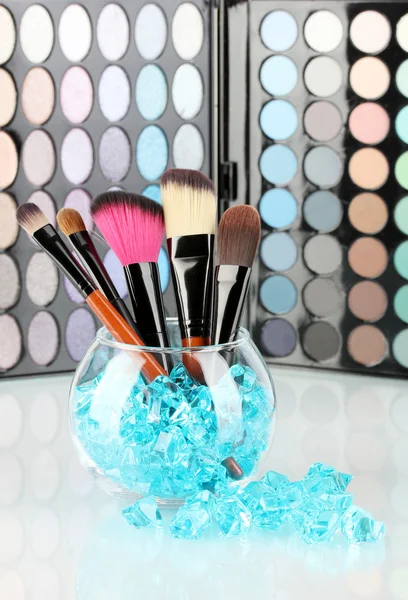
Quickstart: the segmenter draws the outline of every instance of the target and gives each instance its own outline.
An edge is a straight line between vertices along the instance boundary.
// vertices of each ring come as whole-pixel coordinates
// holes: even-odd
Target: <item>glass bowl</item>
[[[132,501],[147,495],[154,495],[161,506],[176,506],[182,504],[187,495],[206,489],[216,492],[217,488],[244,484],[251,478],[265,473],[274,428],[275,394],[271,374],[246,329],[240,329],[233,342],[215,346],[182,348],[177,320],[168,320],[168,331],[172,348],[164,349],[130,346],[116,342],[104,327],[99,332],[76,371],[70,391],[70,431],[82,465],[93,475],[104,490]],[[167,368],[170,375],[161,375],[151,381],[142,373],[147,352]]]

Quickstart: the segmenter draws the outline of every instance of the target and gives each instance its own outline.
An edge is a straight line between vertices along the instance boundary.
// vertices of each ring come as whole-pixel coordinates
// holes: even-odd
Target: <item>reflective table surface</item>
[[[278,407],[275,438],[270,456],[270,468],[285,473],[292,479],[303,477],[312,462],[323,461],[356,476],[350,487],[357,503],[386,523],[387,533],[383,543],[348,547],[306,546],[297,538],[268,533],[254,533],[242,540],[221,538],[214,534],[199,542],[172,539],[166,531],[133,530],[119,514],[123,504],[100,491],[78,463],[68,432],[67,419],[70,377],[51,377],[0,382],[0,600],[223,600],[228,599],[273,600],[355,600],[359,599],[408,600],[408,382],[403,381],[278,368],[272,370],[276,386]]]

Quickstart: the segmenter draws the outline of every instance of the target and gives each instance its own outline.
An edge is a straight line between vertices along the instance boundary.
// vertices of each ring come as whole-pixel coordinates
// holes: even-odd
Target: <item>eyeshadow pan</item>
[[[397,24],[396,33],[397,42],[404,51],[408,53],[408,13],[401,18]]]
[[[36,252],[30,259],[27,267],[25,279],[28,298],[37,306],[42,307],[48,306],[54,300],[57,293],[59,280],[58,270],[54,263],[48,255],[43,252]]]
[[[382,97],[386,93],[389,88],[391,80],[391,76],[388,66],[378,58],[369,56],[359,59],[352,67],[350,71],[350,84],[355,93],[362,98],[369,100],[375,100]]]
[[[349,127],[352,134],[356,140],[368,145],[376,145],[383,141],[388,135],[390,128],[390,118],[387,112],[383,107],[376,103],[371,102],[367,102],[359,105],[351,112],[349,120]]]
[[[275,318],[265,322],[260,331],[260,337],[262,346],[266,354],[273,357],[284,357],[290,355],[295,349],[297,342],[296,332],[291,323],[281,318]]]
[[[310,238],[307,242],[304,248],[304,259],[308,268],[313,272],[319,275],[328,275],[334,273],[340,266],[342,262],[342,249],[337,239],[330,235],[320,234]]]
[[[84,7],[78,4],[71,4],[66,7],[61,16],[59,24],[59,42],[62,52],[67,59],[72,62],[81,62],[88,54],[90,50],[92,42],[92,27],[90,18]]]
[[[129,79],[125,71],[120,67],[116,65],[109,65],[103,72],[99,81],[98,94],[98,98],[101,111],[105,118],[111,122],[117,122],[122,120],[128,112],[131,100],[131,91]]]
[[[87,71],[83,68],[79,66],[72,66],[65,72],[60,85],[60,96],[61,108],[64,115],[70,122],[77,125],[83,123],[89,116],[92,109],[94,95],[92,81]]]
[[[197,7],[191,3],[187,2],[179,5],[173,17],[172,30],[172,39],[175,50],[181,59],[188,61],[195,59],[199,53],[202,47],[204,39],[204,25],[201,13]]]
[[[66,293],[68,297],[73,303],[78,304],[84,303],[85,301],[83,297],[78,291],[77,289],[71,282],[67,277],[64,277],[64,288]]]
[[[348,306],[353,315],[360,320],[372,323],[377,321],[383,317],[388,307],[388,297],[383,287],[375,281],[360,281],[351,288],[348,297]]]
[[[200,132],[197,127],[191,124],[183,124],[177,131],[173,141],[173,160],[176,168],[199,170],[201,169],[204,161],[204,141]]]
[[[260,300],[267,311],[276,314],[285,314],[289,312],[295,307],[297,300],[297,290],[293,282],[288,277],[281,275],[274,275],[264,280],[260,288]]]
[[[48,312],[44,311],[40,311],[33,316],[28,327],[27,338],[27,342],[28,352],[33,361],[40,366],[46,366],[50,364],[55,360],[59,347],[59,332],[58,325],[55,318]]]
[[[62,143],[61,150],[61,165],[63,173],[68,181],[75,185],[80,185],[88,179],[93,169],[94,155],[92,142],[87,132],[79,128],[72,128],[66,135]]]
[[[269,190],[262,196],[259,206],[259,212],[264,222],[270,227],[278,229],[284,229],[288,227],[293,223],[297,216],[298,206],[296,200],[288,190],[279,188],[276,188]]]
[[[343,78],[342,70],[338,62],[333,58],[326,56],[319,56],[314,58],[308,63],[304,72],[304,80],[306,86],[311,93],[318,97],[329,97],[335,94],[340,89]]]
[[[2,284],[0,287],[0,310],[7,310],[14,306],[19,301],[21,285],[19,271],[16,263],[8,254],[0,254],[0,280]]]
[[[163,114],[167,104],[167,83],[166,78],[161,68],[154,64],[150,64],[143,67],[139,73],[136,82],[135,92],[136,104],[139,111],[142,117],[147,120],[158,120]]]
[[[9,187],[14,181],[17,174],[18,166],[18,156],[16,147],[14,141],[8,133],[4,131],[0,131],[0,163],[2,167],[0,171],[0,190]]]
[[[350,29],[350,37],[352,42],[357,49],[367,54],[378,54],[384,50],[390,43],[392,32],[391,26],[389,20],[382,14],[377,11],[371,10],[360,12],[353,20]]]
[[[120,60],[126,54],[130,40],[130,28],[128,19],[126,13],[120,5],[114,3],[105,5],[99,16],[97,24],[97,39],[99,48],[101,53],[106,60],[113,62]]]
[[[158,259],[158,264],[161,283],[161,288],[163,293],[165,292],[169,284],[170,276],[170,265],[168,256],[166,250],[161,247]]]
[[[31,202],[37,205],[42,211],[45,215],[49,222],[54,226],[56,225],[56,211],[55,204],[52,198],[48,193],[43,190],[37,190],[31,194],[27,202]],[[32,240],[35,244],[36,246],[36,241]]]
[[[309,226],[318,231],[327,233],[333,231],[339,227],[343,217],[343,208],[341,203],[337,196],[328,191],[316,191],[309,196],[305,201],[303,207],[304,216],[305,220]]]
[[[406,329],[400,332],[394,339],[392,348],[394,356],[401,366],[408,368],[408,330]]]
[[[326,361],[334,358],[339,351],[341,346],[341,339],[339,334],[335,328],[329,323],[321,321],[310,324],[306,329],[303,335],[303,347],[306,353],[314,360],[320,362]]]
[[[343,163],[341,157],[331,148],[327,146],[318,146],[310,150],[306,155],[304,161],[304,172],[309,181],[318,187],[323,188],[331,188],[338,184],[343,174]]]
[[[395,176],[400,186],[406,190],[408,190],[408,152],[404,152],[397,160],[395,166]]]
[[[400,93],[406,97],[408,97],[408,60],[405,60],[398,68],[396,75],[396,84],[398,89]]]
[[[13,197],[5,192],[0,192],[0,212],[1,216],[0,223],[0,250],[5,250],[12,246],[17,240],[19,229],[16,216],[17,206]]]
[[[159,179],[165,170],[168,162],[168,146],[167,139],[162,129],[155,125],[148,125],[141,133],[136,144],[136,160],[137,166],[142,177],[149,181],[153,181]]]
[[[408,323],[408,285],[405,285],[398,290],[394,298],[394,310],[399,319],[405,323]]]
[[[15,113],[17,104],[17,90],[13,79],[9,72],[0,68],[0,95],[1,99],[0,108],[0,127],[7,125],[12,119]]]
[[[342,127],[342,116],[336,105],[326,101],[319,101],[317,102],[313,102],[306,110],[304,116],[304,126],[307,134],[316,141],[323,142],[329,141],[333,139],[339,134]]]
[[[363,278],[372,279],[378,278],[385,270],[388,264],[388,253],[384,244],[379,239],[368,237],[361,237],[354,242],[350,247],[348,254],[348,259],[350,266],[355,273]]]
[[[405,144],[408,143],[408,106],[404,106],[398,113],[395,122],[395,129],[398,136]]]
[[[149,3],[142,7],[136,19],[135,28],[135,40],[137,48],[143,59],[150,60],[156,60],[163,52],[167,42],[167,23],[166,18],[161,8],[155,4]]]
[[[298,119],[296,110],[293,105],[285,100],[276,99],[278,100],[273,100],[264,105],[260,114],[260,125],[263,132],[270,138],[278,141],[285,140],[292,136],[296,131],[298,124]]]
[[[71,313],[68,319],[65,332],[65,340],[68,352],[73,361],[79,362],[83,358],[94,338],[96,333],[96,329],[95,322],[91,313],[86,308],[78,308]]]
[[[0,6],[0,64],[3,64],[7,62],[13,54],[16,42],[16,30],[13,18],[8,9],[4,6]]]
[[[99,161],[102,173],[107,180],[114,183],[122,181],[126,176],[130,168],[131,160],[131,149],[129,140],[125,132],[120,127],[111,127],[103,133],[100,141],[99,150]]]
[[[384,228],[388,220],[388,207],[382,198],[375,193],[365,192],[354,197],[349,206],[348,213],[350,222],[357,231],[367,234],[377,234]]]
[[[396,270],[402,278],[408,279],[408,241],[403,241],[397,248],[394,254],[394,265]]]
[[[172,98],[174,107],[176,112],[182,119],[189,120],[195,118],[202,108],[204,97],[204,90],[203,81],[200,72],[194,65],[188,64],[183,64],[177,70],[174,77],[172,87]]]
[[[123,267],[121,263],[116,255],[110,248],[105,255],[103,261],[103,263],[111,278],[121,298],[124,299],[128,294],[128,290],[124,273]]]
[[[291,92],[296,86],[298,79],[298,72],[297,67],[293,60],[283,55],[275,55],[267,58],[263,63],[260,70],[260,80],[263,87],[270,95],[277,96],[285,96]]]
[[[297,159],[295,154],[292,149],[287,146],[276,144],[265,149],[262,154],[260,160],[260,170],[262,175],[268,182],[278,186],[283,186],[289,183],[295,175],[297,170]]]
[[[14,317],[8,314],[0,315],[0,371],[7,371],[13,367],[18,363],[22,353],[22,337],[19,325]]]
[[[145,187],[142,192],[142,195],[155,201],[159,203],[160,204],[162,204],[160,186],[155,184],[152,184]]]
[[[260,253],[263,262],[270,270],[279,271],[286,271],[292,268],[297,261],[298,253],[297,245],[293,239],[289,234],[282,232],[276,232],[267,235],[261,242]]]
[[[396,225],[400,231],[406,235],[408,235],[408,197],[406,196],[399,201],[394,210],[394,220]]]
[[[344,302],[343,296],[332,280],[327,278],[315,278],[306,285],[303,292],[303,299],[306,309],[315,316],[321,318],[326,318],[339,313],[342,310]]]
[[[66,197],[64,204],[64,208],[71,208],[76,210],[79,212],[83,219],[88,232],[92,232],[94,226],[94,222],[90,212],[91,201],[91,197],[89,193],[82,189],[77,188],[70,191]]]
[[[295,18],[288,12],[281,10],[276,10],[269,13],[263,20],[261,25],[260,34],[262,40],[265,46],[270,50],[277,52],[283,52],[289,50],[296,42],[298,35],[298,27]]]
[[[343,26],[339,16],[328,10],[320,10],[311,14],[305,23],[304,34],[306,41],[311,48],[316,51],[322,53],[327,53],[336,49],[340,44],[343,38]]]
[[[52,139],[44,130],[37,129],[32,131],[27,137],[24,142],[22,150],[22,163],[24,172],[27,179],[32,185],[40,187],[46,185],[52,178],[54,174],[56,166],[56,158],[54,145]]]
[[[22,17],[20,24],[20,42],[23,52],[28,60],[33,63],[38,64],[44,62],[49,56],[52,50],[54,42],[54,29],[52,20],[48,11],[42,5],[36,4],[32,4],[27,8]]]
[[[23,82],[21,92],[21,102],[23,112],[28,122],[33,125],[42,125],[48,121],[52,114],[55,104],[55,90],[53,78],[47,70],[42,67],[33,67],[26,75]]]
[[[360,188],[368,190],[376,190],[382,187],[389,177],[389,164],[384,154],[375,148],[361,148],[354,153],[349,163],[349,174],[352,181]]]
[[[358,363],[368,367],[372,367],[380,364],[383,360],[387,351],[387,342],[382,332],[376,327],[372,325],[360,325],[351,332],[348,338],[347,345],[350,356]]]

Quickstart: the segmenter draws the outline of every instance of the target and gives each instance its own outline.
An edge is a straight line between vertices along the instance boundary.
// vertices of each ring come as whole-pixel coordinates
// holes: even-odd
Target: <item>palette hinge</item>
[[[237,163],[233,162],[226,162],[219,165],[219,177],[218,194],[220,198],[226,201],[236,200],[237,198],[238,179],[237,176]]]

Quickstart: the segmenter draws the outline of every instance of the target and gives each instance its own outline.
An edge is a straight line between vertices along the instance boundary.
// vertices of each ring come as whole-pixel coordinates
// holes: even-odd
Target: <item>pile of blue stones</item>
[[[353,495],[345,490],[353,477],[322,463],[315,463],[302,480],[292,482],[284,475],[271,471],[259,481],[249,483],[245,488],[233,488],[218,486],[214,493],[207,490],[190,495],[169,525],[172,537],[198,540],[214,522],[224,536],[242,536],[252,529],[259,528],[275,532],[286,527],[297,532],[307,544],[330,543],[342,537],[350,544],[365,542],[377,542],[383,537],[385,529],[383,523],[374,520],[369,513],[353,504]],[[145,527],[162,528],[162,519],[155,498],[150,495],[123,511],[123,515],[130,524],[136,528]]]
[[[180,498],[231,483],[230,475],[222,463],[232,457],[241,468],[245,477],[250,476],[268,446],[274,414],[274,398],[270,389],[262,386],[253,370],[246,366],[236,364],[229,368],[213,387],[202,385],[193,378],[181,363],[177,364],[168,376],[160,376],[147,385],[140,375],[123,396],[123,374],[118,366],[116,373],[112,360],[107,369],[90,380],[76,387],[73,420],[76,435],[86,453],[99,472],[120,486],[145,497],[150,495],[162,498]]]

